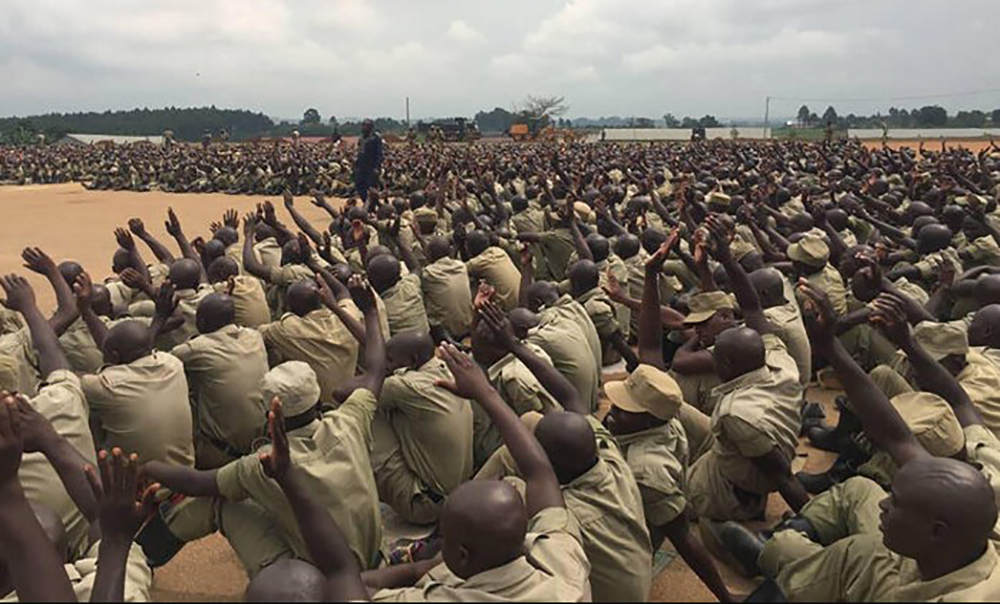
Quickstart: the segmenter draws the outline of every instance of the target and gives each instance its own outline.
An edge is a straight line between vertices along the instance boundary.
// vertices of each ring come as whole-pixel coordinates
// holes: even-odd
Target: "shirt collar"
[[[766,364],[764,366],[719,385],[712,392],[713,396],[721,396],[733,392],[737,390],[751,387],[767,380],[770,376],[770,370]]]

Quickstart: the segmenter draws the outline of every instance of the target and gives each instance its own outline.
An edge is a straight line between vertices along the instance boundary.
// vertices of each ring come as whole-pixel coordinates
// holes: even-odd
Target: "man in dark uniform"
[[[372,119],[365,119],[362,125],[362,136],[358,142],[358,153],[355,166],[355,184],[357,192],[363,201],[367,201],[369,188],[377,187],[379,172],[383,158],[383,142],[379,134],[375,130]]]

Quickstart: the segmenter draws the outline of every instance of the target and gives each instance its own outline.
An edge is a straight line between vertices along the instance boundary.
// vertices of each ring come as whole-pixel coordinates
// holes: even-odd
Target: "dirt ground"
[[[189,237],[207,235],[210,222],[220,219],[225,209],[234,208],[243,213],[265,198],[213,195],[87,191],[77,184],[20,187],[0,187],[0,209],[8,218],[0,223],[0,273],[26,273],[19,257],[25,246],[39,246],[58,261],[72,259],[81,262],[97,280],[110,274],[111,257],[117,246],[113,234],[114,227],[125,226],[130,217],[143,218],[148,229],[173,249],[177,249],[162,225],[168,206],[175,209]],[[232,550],[223,538],[215,536],[187,546],[170,564],[155,573],[153,597],[157,601],[240,601],[246,587],[246,577]],[[712,600],[712,596],[680,558],[670,561],[654,582],[652,600],[670,602],[701,601]],[[802,445],[794,470],[822,471],[832,462],[831,456]],[[725,567],[721,567],[725,579],[735,594],[747,595],[755,584],[742,579]],[[48,285],[40,276],[29,274],[43,308],[51,308],[55,301]],[[296,206],[317,225],[326,225],[328,217],[301,197]],[[824,403],[832,422],[835,413],[832,403],[834,392],[814,390],[809,399]],[[767,524],[774,524],[786,509],[779,496],[773,496],[769,507]],[[292,224],[277,198],[281,220]],[[151,254],[142,246],[143,253],[151,259]]]
[[[887,143],[889,147],[895,150],[902,148],[909,148],[915,150],[919,148],[921,142],[923,142],[925,149],[932,151],[939,152],[941,148],[942,139],[933,139],[929,138],[921,140],[891,140]],[[991,146],[991,141],[987,139],[978,138],[976,139],[943,139],[948,148],[965,148],[977,153]],[[865,141],[864,144],[869,148],[876,149],[882,147],[882,143],[879,139],[875,141]]]

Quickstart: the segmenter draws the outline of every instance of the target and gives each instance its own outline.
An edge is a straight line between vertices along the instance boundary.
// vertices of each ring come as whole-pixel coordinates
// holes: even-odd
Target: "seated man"
[[[337,410],[323,413],[320,406],[320,389],[314,373],[305,363],[291,361],[272,369],[263,380],[262,396],[271,401],[282,401],[287,414],[283,421],[294,460],[303,470],[303,487],[346,530],[348,546],[359,568],[373,568],[377,563],[381,529],[381,521],[369,452],[373,444],[372,425],[386,367],[385,353],[372,291],[359,279],[352,283],[352,296],[365,313],[367,372],[356,380],[358,387]],[[294,557],[312,562],[302,534],[298,530],[287,499],[265,471],[259,458],[266,448],[213,471],[199,471],[161,463],[146,464],[144,474],[172,491],[193,497],[223,499],[222,505],[207,512],[195,503],[159,513],[173,539],[188,540],[200,538],[218,529],[228,538],[251,577],[273,562]]]
[[[259,259],[253,243],[253,236],[257,227],[257,215],[250,214],[245,218],[244,227],[243,265],[246,272],[270,285],[268,292],[268,298],[273,317],[281,317],[284,313],[287,288],[302,280],[312,279],[315,272],[306,265],[311,255],[310,250],[303,250],[299,240],[293,237],[288,238],[281,247],[281,257],[280,266],[273,266]]]
[[[442,502],[456,488],[471,477],[473,460],[473,413],[469,403],[436,386],[438,382],[450,379],[444,361],[434,357],[434,345],[429,335],[404,333],[392,337],[387,346],[389,368],[395,373],[385,380],[379,402],[381,412],[374,423],[375,447],[373,455],[373,468],[380,497],[407,521],[417,524],[430,524],[436,522]]]
[[[256,328],[271,321],[271,315],[265,292],[260,280],[251,276],[241,274],[239,265],[232,257],[218,258],[208,266],[208,278],[217,293],[226,294],[234,301],[236,324],[245,327]]]
[[[165,284],[158,295],[156,315],[152,329],[137,321],[121,322],[108,329],[93,311],[90,303],[92,294],[88,279],[80,279],[75,287],[81,315],[86,322],[94,340],[104,353],[105,367],[96,374],[83,376],[81,384],[89,406],[91,422],[95,436],[101,447],[118,447],[126,451],[135,451],[143,460],[168,462],[190,467],[195,463],[191,407],[188,398],[188,386],[183,364],[172,354],[153,350],[153,340],[161,327],[173,313],[175,303],[172,288]]]
[[[421,271],[421,281],[428,320],[432,333],[443,329],[453,339],[460,340],[469,334],[472,324],[472,296],[468,271],[465,263],[451,256],[451,247],[447,240],[440,236],[431,240],[427,247],[428,264]]]
[[[391,334],[394,336],[403,333],[429,334],[430,328],[424,302],[420,279],[416,274],[401,276],[400,261],[388,254],[381,254],[368,260],[367,273],[373,287],[385,304]]]
[[[512,310],[517,307],[520,295],[521,275],[518,269],[507,253],[499,247],[490,245],[490,239],[488,234],[482,231],[474,231],[466,237],[466,248],[469,258],[467,265],[469,277],[478,282],[484,281],[495,289],[501,306],[508,311]]]
[[[570,267],[569,274],[571,295],[583,305],[596,329],[601,341],[603,366],[615,365],[624,358],[628,370],[634,370],[638,365],[638,359],[628,344],[617,319],[615,307],[600,285],[600,274],[595,264],[588,260],[581,260]]]
[[[331,403],[334,399],[334,392],[354,376],[357,364],[360,344],[351,327],[355,322],[359,312],[349,295],[342,291],[341,298],[333,301],[321,291],[317,281],[313,278],[294,283],[288,288],[285,306],[290,310],[277,321],[259,326],[272,366],[289,361],[300,361],[308,364],[316,374],[321,387],[320,401]]]
[[[222,294],[210,294],[199,304],[197,322],[200,335],[173,349],[171,353],[183,363],[191,390],[195,422],[195,446],[198,469],[212,469],[251,453],[254,440],[263,435],[265,407],[259,391],[259,384],[268,370],[267,352],[260,332],[235,325],[235,301]]]

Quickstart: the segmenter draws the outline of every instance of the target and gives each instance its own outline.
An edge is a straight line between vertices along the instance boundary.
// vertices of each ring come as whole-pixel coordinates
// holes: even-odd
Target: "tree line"
[[[980,110],[963,110],[951,115],[941,106],[931,105],[911,109],[891,107],[886,115],[879,113],[867,116],[858,116],[852,113],[845,116],[839,115],[834,106],[829,106],[820,117],[806,105],[802,105],[797,112],[797,122],[804,127],[825,127],[828,122],[838,129],[857,128],[879,128],[883,126],[890,128],[969,128],[1000,127],[1000,109],[987,112]]]

